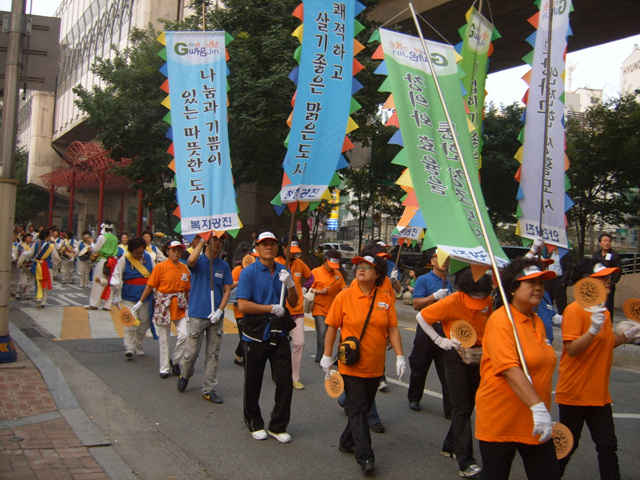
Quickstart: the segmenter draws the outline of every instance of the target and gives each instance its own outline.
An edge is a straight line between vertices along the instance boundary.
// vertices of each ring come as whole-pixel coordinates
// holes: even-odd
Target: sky
[[[618,96],[620,85],[620,68],[623,61],[633,52],[634,44],[640,45],[640,34],[625,39],[567,54],[567,66],[575,65],[572,76],[571,85],[566,85],[566,90],[584,87],[596,89],[603,89],[605,98]],[[520,101],[526,92],[527,84],[520,78],[527,72],[529,65],[522,66],[489,75],[486,87],[488,94],[486,102],[493,101],[496,105],[507,104]],[[62,0],[27,0],[27,13],[48,16],[52,16]],[[9,11],[11,7],[11,0],[0,0],[0,11]],[[500,49],[499,40],[494,43],[494,48]]]

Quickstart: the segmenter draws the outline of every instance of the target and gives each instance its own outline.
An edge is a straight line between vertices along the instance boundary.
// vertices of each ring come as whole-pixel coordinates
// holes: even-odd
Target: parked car
[[[341,261],[342,264],[351,265],[351,259],[356,256],[356,252],[353,247],[347,244],[335,242],[328,242],[320,245],[323,249],[323,251],[330,250],[339,250],[342,256]]]

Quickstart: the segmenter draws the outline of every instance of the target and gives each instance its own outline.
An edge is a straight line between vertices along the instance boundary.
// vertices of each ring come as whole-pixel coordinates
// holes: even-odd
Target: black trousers
[[[477,463],[473,455],[473,446],[471,416],[475,407],[475,395],[479,385],[480,379],[479,365],[469,365],[464,363],[459,355],[455,350],[444,352],[445,373],[452,403],[451,424],[443,445],[443,450],[455,452],[457,460],[461,470],[465,470],[471,465]]]
[[[611,405],[599,406],[572,406],[559,404],[559,420],[570,429],[574,438],[574,445],[569,455],[559,461],[561,474],[562,475],[572,455],[578,446],[584,423],[586,422],[597,450],[600,475],[602,479],[621,479],[617,453],[617,441],[613,419]]]
[[[242,337],[242,329],[240,323],[241,318],[237,318],[239,319],[236,319],[239,338],[239,341],[237,346],[235,350],[235,355],[238,357],[244,357],[244,347]]]
[[[419,402],[422,398],[426,382],[427,375],[432,362],[435,362],[436,371],[441,384],[443,395],[443,404],[444,414],[446,418],[451,418],[451,402],[445,374],[444,361],[444,351],[434,343],[428,335],[417,325],[413,348],[409,358],[409,364],[411,371],[409,380],[408,397],[409,402]],[[445,336],[441,323],[437,323],[432,326],[440,336]]]
[[[614,313],[614,300],[616,287],[615,283],[611,282],[610,287],[610,291],[607,297],[605,305],[611,316],[611,320],[613,321]]]
[[[560,480],[560,474],[553,441],[550,440],[540,445],[531,445],[513,442],[491,442],[479,441],[479,447],[482,457],[483,465],[480,480],[508,480],[513,460],[517,450],[522,459],[528,480]]]
[[[268,359],[270,364],[272,378],[276,386],[275,391],[275,402],[268,430],[277,433],[285,432],[290,419],[290,411],[293,387],[292,380],[291,352],[288,337],[274,337],[273,341],[253,342],[243,342],[245,352],[244,359],[245,363],[244,374],[244,391],[243,398],[245,423],[251,432],[264,429],[264,423],[261,413],[259,403],[264,371]]]
[[[548,292],[552,299],[556,304],[559,314],[562,315],[565,308],[566,308],[567,304],[566,286],[562,284],[561,280],[559,278],[555,278],[550,280],[545,283],[545,290]]]
[[[347,411],[348,421],[346,426],[340,438],[340,445],[347,448],[355,446],[356,461],[361,465],[368,459],[374,459],[374,455],[371,446],[371,437],[367,415],[374,402],[380,377],[366,378],[344,375],[343,374],[344,388],[346,396],[345,407]]]

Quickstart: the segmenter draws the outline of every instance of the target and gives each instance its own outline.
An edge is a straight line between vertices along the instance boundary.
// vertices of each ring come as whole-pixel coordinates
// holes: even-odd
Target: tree
[[[49,203],[48,194],[40,189],[27,183],[28,154],[26,150],[22,149],[18,149],[15,156],[16,168],[16,180],[18,181],[16,198],[15,215],[15,220],[16,224],[21,224],[26,227],[36,216],[47,208]]]
[[[115,171],[129,178],[132,182],[132,188],[143,190],[145,202],[166,214],[168,226],[172,229],[171,216],[176,204],[175,188],[169,186],[173,179],[173,172],[167,167],[172,157],[166,152],[170,142],[166,137],[168,126],[162,119],[168,111],[160,104],[166,95],[159,87],[165,78],[158,70],[164,62],[158,55],[161,45],[156,41],[158,33],[150,26],[145,30],[134,29],[130,36],[130,46],[121,52],[115,49],[113,59],[98,58],[90,70],[102,80],[102,86],[94,85],[90,91],[79,85],[72,90],[79,98],[75,101],[79,108],[88,114],[87,123],[98,130],[97,139],[109,153],[110,158],[118,162],[128,158],[133,161],[127,166],[118,167]]]
[[[575,205],[568,211],[569,221],[575,223],[578,236],[578,247],[580,256],[584,255],[587,232],[595,226],[614,225],[637,225],[640,206],[638,195],[638,181],[640,173],[640,105],[633,93],[607,101],[594,104],[580,117],[570,119],[567,123],[567,153],[571,163],[568,174],[571,185],[569,193]]]

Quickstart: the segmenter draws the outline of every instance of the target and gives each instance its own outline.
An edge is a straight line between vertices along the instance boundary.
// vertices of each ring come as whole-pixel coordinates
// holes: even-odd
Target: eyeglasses
[[[361,263],[357,265],[356,266],[356,271],[361,270],[367,271],[372,270],[375,268],[375,267],[369,264]]]

